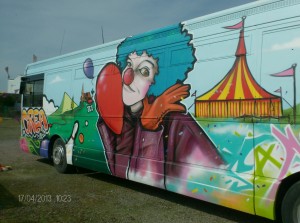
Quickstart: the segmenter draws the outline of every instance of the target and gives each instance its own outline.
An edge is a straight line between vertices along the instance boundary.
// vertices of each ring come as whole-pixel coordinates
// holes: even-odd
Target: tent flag
[[[296,65],[294,65],[290,68],[285,70],[278,73],[272,74],[271,75],[271,76],[278,77],[287,77],[296,75],[293,73],[295,73],[294,70],[295,72],[294,66]]]
[[[242,21],[232,26],[227,26],[223,28],[228,29],[234,29],[235,30],[240,29],[244,27],[244,21],[246,17],[242,17]]]
[[[196,97],[197,90],[195,90],[195,92],[190,96],[192,97]]]
[[[281,87],[280,88],[274,91],[275,92],[277,93],[281,93],[282,92]]]
[[[196,97],[197,91],[196,89],[195,91],[191,96],[191,97],[195,97],[196,99],[197,95]],[[195,102],[187,109],[190,110],[195,103]]]
[[[296,115],[297,111],[296,102],[296,77],[295,72],[297,64],[296,63],[292,65],[291,68],[285,70],[281,72],[273,74],[271,74],[271,76],[278,77],[293,77],[293,92],[294,98],[293,109],[294,119],[294,123],[296,123]]]

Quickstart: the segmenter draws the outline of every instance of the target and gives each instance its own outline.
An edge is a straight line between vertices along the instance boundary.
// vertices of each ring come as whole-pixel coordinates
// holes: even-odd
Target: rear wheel
[[[283,199],[281,208],[282,220],[283,223],[299,223],[300,221],[300,181],[296,183],[293,186],[289,188]]]
[[[66,173],[71,170],[71,166],[67,164],[66,153],[66,149],[65,144],[61,138],[57,138],[59,139],[56,139],[53,145],[52,155],[54,166],[58,172],[62,173]]]

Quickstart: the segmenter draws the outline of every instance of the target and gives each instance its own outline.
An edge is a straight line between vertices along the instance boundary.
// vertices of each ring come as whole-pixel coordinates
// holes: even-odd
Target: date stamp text
[[[64,194],[60,195],[41,194],[19,194],[18,197],[19,202],[24,203],[49,203],[53,202],[60,203],[68,203],[72,202],[72,198],[71,195]]]

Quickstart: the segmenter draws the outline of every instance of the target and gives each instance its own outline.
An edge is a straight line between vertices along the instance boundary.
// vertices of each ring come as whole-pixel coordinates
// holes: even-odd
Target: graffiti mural
[[[30,108],[28,109],[23,109],[22,112],[22,132],[23,136],[24,136],[36,139],[42,139],[48,134],[49,128],[47,118],[43,109],[41,108]]]
[[[96,91],[96,101],[99,114],[98,129],[104,144],[109,169],[113,175],[138,181],[164,188],[168,187],[166,183],[166,177],[180,178],[184,171],[173,165],[166,165],[166,162],[175,163],[196,163],[210,167],[216,167],[224,163],[217,149],[194,119],[187,113],[184,105],[179,102],[189,96],[190,85],[183,84],[196,59],[193,54],[194,50],[190,43],[191,37],[185,32],[181,32],[181,25],[177,29],[177,37],[172,41],[184,41],[185,48],[182,52],[186,58],[186,63],[172,73],[172,76],[168,75],[169,71],[160,67],[162,60],[155,52],[144,50],[151,47],[141,43],[140,49],[125,47],[131,40],[127,39],[118,46],[117,64],[109,64],[103,68],[98,77]],[[113,109],[119,113],[115,115],[121,119],[112,119],[110,115]],[[168,81],[166,85],[158,82],[163,80]],[[124,51],[129,54],[124,56]],[[149,40],[148,45],[153,43]],[[109,101],[104,100],[109,97]]]
[[[255,81],[247,64],[247,60],[246,56],[247,52],[244,37],[244,25],[246,17],[243,17],[242,21],[233,26],[225,27],[226,29],[240,30],[239,41],[235,55],[236,59],[233,66],[224,78],[213,88],[204,94],[195,99],[196,100],[195,113],[196,117],[245,117],[249,116],[254,117],[278,117],[282,116],[281,98],[271,94],[265,90]]]
[[[44,93],[43,108],[24,108],[22,112],[22,135],[20,146],[25,151],[50,158],[53,154],[50,147],[59,136],[64,143],[67,164],[83,167],[139,182],[250,213],[273,219],[276,195],[281,181],[291,175],[300,171],[300,153],[299,100],[296,96],[296,91],[299,84],[297,66],[300,54],[294,51],[289,54],[284,51],[288,47],[297,48],[299,41],[300,29],[290,31],[290,36],[278,30],[264,31],[257,47],[253,27],[260,22],[245,16],[232,21],[214,25],[218,37],[209,38],[189,24],[181,23],[164,29],[126,38],[109,48],[104,57],[101,52],[89,55],[85,52],[79,58],[72,69],[66,68],[46,75],[47,84]],[[281,50],[285,52],[286,58],[279,59]],[[280,82],[284,77],[288,82]]]

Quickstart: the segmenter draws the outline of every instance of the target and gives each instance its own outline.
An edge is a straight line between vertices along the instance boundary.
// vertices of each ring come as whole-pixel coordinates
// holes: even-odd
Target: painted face
[[[157,73],[158,69],[157,61],[152,57],[145,52],[140,56],[133,52],[128,57],[127,61],[127,65],[122,73],[123,85],[123,101],[125,105],[130,106],[135,104],[139,102],[144,99],[152,83],[154,83],[154,75]]]

